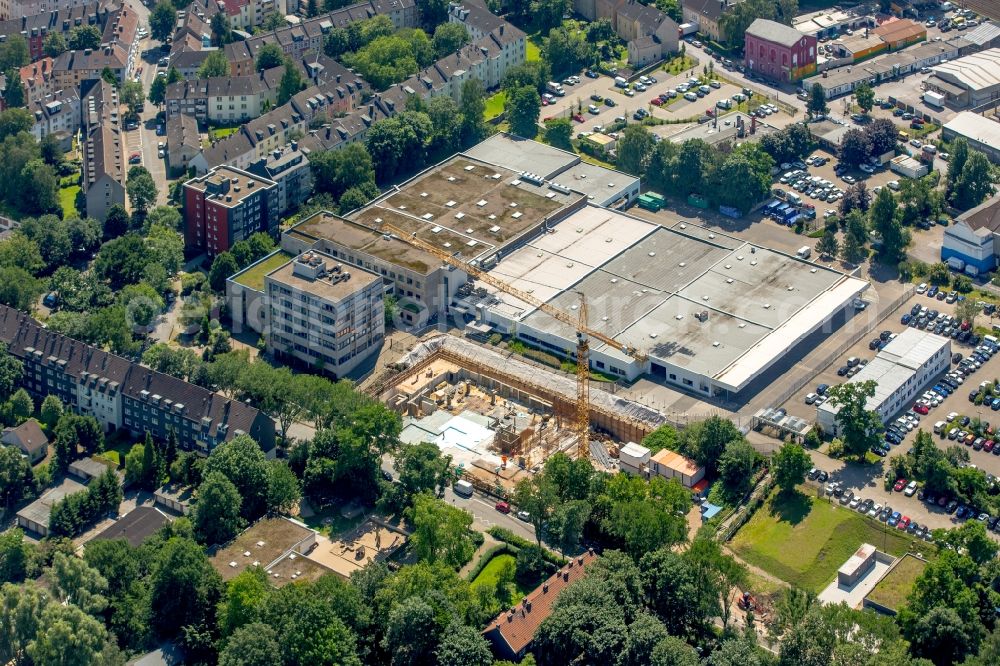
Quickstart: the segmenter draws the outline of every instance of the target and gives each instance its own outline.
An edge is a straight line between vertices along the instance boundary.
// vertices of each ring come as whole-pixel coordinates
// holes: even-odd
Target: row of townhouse
[[[126,5],[111,14],[105,27],[100,46],[95,49],[73,50],[65,52],[55,58],[52,67],[53,84],[58,88],[80,87],[83,83],[100,79],[104,70],[109,69],[121,83],[129,79],[139,59],[139,41],[137,35],[139,24],[139,14],[132,5]]]
[[[90,90],[81,102],[84,138],[82,148],[81,187],[86,203],[86,214],[103,222],[106,218],[109,210],[114,204],[125,205],[126,195],[125,187],[128,167],[117,92],[108,82],[100,80]]]
[[[653,6],[645,5],[635,0],[574,0],[573,5],[575,11],[591,21],[606,19],[610,21],[616,33],[627,44],[629,64],[634,67],[641,67],[657,61],[678,50],[679,38],[678,24],[664,13]]]
[[[44,55],[43,47],[45,38],[52,33],[59,33],[66,39],[74,28],[86,25],[94,25],[103,31],[109,19],[118,7],[110,3],[95,2],[91,1],[70,7],[48,10],[30,14],[24,14],[16,18],[6,18],[0,22],[0,41],[16,34],[21,36],[27,41],[30,58],[35,61]],[[7,17],[3,10],[0,5],[0,15]]]
[[[65,11],[94,4],[96,0],[0,0],[0,20],[14,20],[52,12]],[[120,0],[102,0],[101,5],[120,5]]]
[[[231,64],[232,75],[242,75],[253,69],[256,53],[264,44],[277,44],[286,55],[298,60],[307,52],[322,53],[325,36],[337,28],[343,28],[354,23],[381,15],[388,16],[396,29],[413,28],[419,26],[419,16],[415,0],[369,0],[341,8],[329,13],[252,37],[248,40],[234,42],[225,46],[226,55]]]
[[[188,164],[200,175],[214,167],[223,164],[229,164],[242,169],[288,143],[292,138],[304,135],[309,126],[338,122],[343,111],[341,91],[343,84],[335,79],[319,85],[314,85],[296,94],[289,102],[242,125],[238,131],[217,142],[194,157]],[[375,119],[388,115],[381,111],[382,103],[373,103],[362,109],[361,114],[371,113]]]
[[[148,431],[155,439],[165,440],[174,432],[182,448],[208,454],[219,444],[241,434],[250,435],[268,454],[274,450],[275,429],[274,421],[256,408],[171,376],[163,374],[85,343],[48,330],[25,313],[0,304],[0,340],[6,344],[9,352],[24,364],[22,386],[38,400],[47,395],[56,395],[68,409],[98,420],[107,431],[127,430],[137,437]]]
[[[283,16],[287,14],[287,3],[283,0],[219,0],[220,9],[225,13],[229,21],[230,26],[235,29],[249,32],[255,27],[261,25],[269,14],[277,12]]]

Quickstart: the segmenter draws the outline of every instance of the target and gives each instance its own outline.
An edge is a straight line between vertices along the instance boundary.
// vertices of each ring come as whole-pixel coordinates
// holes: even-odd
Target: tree
[[[51,582],[53,594],[61,602],[71,602],[85,612],[96,616],[104,611],[108,604],[107,598],[108,582],[98,571],[90,566],[83,559],[57,551],[53,557],[51,567],[46,571],[47,579]]]
[[[875,395],[876,382],[870,380],[862,382],[845,383],[830,388],[828,392],[830,405],[839,408],[835,418],[837,430],[836,434],[843,440],[846,452],[853,454],[859,458],[863,457],[868,449],[879,442],[883,426],[881,419],[877,413],[866,408],[866,401]]]
[[[949,198],[953,196],[955,187],[968,160],[969,154],[969,149],[967,140],[962,137],[957,137],[952,143],[951,154],[948,163],[946,182],[946,188]]]
[[[650,666],[699,666],[701,662],[696,650],[679,638],[672,636],[667,636],[654,645],[650,661]]]
[[[865,133],[855,127],[847,131],[843,136],[838,151],[838,157],[842,163],[852,167],[856,167],[867,160],[871,153],[871,146]]]
[[[111,240],[118,238],[127,233],[130,223],[130,217],[125,207],[120,204],[114,204],[108,209],[108,214],[103,225],[103,233],[105,241]]]
[[[6,343],[0,343],[0,402],[4,402],[8,400],[17,386],[19,385],[22,379],[24,370],[22,362],[9,353]]]
[[[249,435],[241,434],[213,449],[206,463],[204,473],[206,478],[214,472],[220,473],[234,484],[242,500],[240,514],[246,521],[252,521],[260,517],[267,510],[267,500],[269,472],[266,457],[258,444]]]
[[[376,178],[381,182],[391,179],[401,172],[421,167],[425,163],[427,145],[432,133],[432,127],[429,117],[423,112],[404,111],[393,117],[381,120],[373,125],[366,138],[366,145],[375,169]]]
[[[0,534],[0,585],[7,583],[20,583],[26,578],[29,568],[29,562],[35,555],[33,546],[24,540],[24,534],[21,529],[15,527]],[[4,638],[2,629],[0,629],[0,657],[4,654],[3,642]],[[5,451],[12,447],[0,449],[0,461],[6,457]],[[0,619],[5,615],[0,609]],[[0,474],[4,473],[0,469]]]
[[[53,428],[63,413],[63,405],[57,396],[50,394],[44,398],[41,404],[39,413],[41,422],[48,428]]]
[[[219,576],[211,566],[203,549],[190,538],[174,537],[164,542],[157,552],[149,579],[149,598],[152,626],[160,636],[167,637],[175,636],[184,625],[199,626],[213,619],[216,605],[220,597],[221,583]]]
[[[642,175],[647,161],[655,145],[652,133],[644,126],[634,124],[626,126],[617,146],[618,157],[617,166],[626,172],[636,175]]]
[[[571,151],[573,150],[571,141],[573,130],[572,122],[567,118],[558,117],[550,119],[545,121],[545,142],[560,149]],[[630,129],[636,126],[629,126]]]
[[[463,145],[468,146],[479,142],[485,134],[485,130],[483,121],[485,110],[485,89],[482,82],[476,77],[463,82],[461,91],[460,110],[462,117],[461,137]]]
[[[756,203],[760,201],[769,193],[771,180],[770,171],[774,161],[760,148],[751,144],[744,144],[727,157],[717,170],[716,177],[722,186],[716,189],[712,198],[721,204],[735,208],[745,213],[749,212]]]
[[[48,165],[58,169],[62,164],[64,155],[58,139],[54,133],[49,133],[44,135],[39,143],[39,147],[42,159]]]
[[[553,74],[557,78],[579,71],[581,67],[592,64],[595,59],[596,46],[587,40],[584,34],[578,31],[571,31],[561,27],[551,31],[544,43],[542,50],[543,56],[550,66]],[[552,0],[557,3],[562,0]]]
[[[822,257],[836,257],[839,252],[839,243],[835,231],[826,228],[822,237],[817,241],[816,250]]]
[[[741,498],[750,490],[753,472],[757,457],[756,451],[745,440],[737,439],[727,443],[718,463],[718,469],[719,479],[727,495],[732,499]]]
[[[126,184],[126,190],[134,211],[141,216],[155,203],[157,195],[157,189],[151,174],[144,167],[133,167],[129,172]]]
[[[797,444],[789,442],[785,444],[773,455],[771,469],[776,483],[782,493],[789,494],[795,491],[796,486],[804,481],[805,476],[812,465],[811,457],[802,447]]]
[[[73,604],[48,603],[38,619],[38,630],[33,640],[28,644],[27,652],[36,666],[55,666],[63,664],[89,664],[104,663],[101,656],[107,645],[107,633],[101,622],[86,614]],[[71,660],[66,657],[72,655]]]
[[[975,641],[968,627],[952,608],[938,606],[919,618],[910,633],[912,652],[917,656],[929,659],[935,664],[941,666],[958,663],[968,654],[974,651]]]
[[[870,211],[872,227],[875,233],[880,237],[881,243],[880,255],[887,264],[894,265],[905,257],[905,248],[909,241],[908,235],[902,228],[897,215],[897,204],[894,196],[889,188],[883,188],[877,196]]]
[[[648,448],[653,454],[665,448],[673,451],[677,450],[679,438],[679,434],[676,428],[668,424],[663,424],[642,439],[642,446]]]
[[[470,538],[472,516],[466,512],[451,506],[427,493],[420,493],[414,497],[412,507],[406,511],[407,520],[414,526],[411,540],[414,550],[423,561],[433,563],[439,559],[456,568],[461,566],[470,559],[475,549]]]
[[[845,236],[840,248],[840,255],[843,261],[849,264],[857,265],[867,258],[867,251],[854,234],[847,233]]]
[[[293,96],[305,88],[305,83],[299,69],[292,64],[286,64],[283,75],[279,83],[277,102],[280,105],[287,103]]]
[[[407,502],[414,496],[423,493],[442,493],[453,477],[451,461],[451,456],[443,456],[438,446],[427,442],[402,447],[395,459],[395,466],[399,476],[398,481],[406,496]]]
[[[541,101],[536,89],[527,86],[523,86],[508,93],[505,103],[505,109],[512,133],[530,139],[536,136],[538,129],[538,120],[540,115]]]
[[[445,22],[438,25],[435,29],[432,42],[437,59],[454,53],[469,42],[470,38],[467,29],[462,23],[450,22]]]
[[[979,151],[972,150],[955,183],[952,200],[956,208],[964,210],[977,206],[995,191],[992,181],[992,170],[986,155]]]
[[[10,509],[23,498],[30,495],[34,482],[34,474],[31,466],[27,459],[22,456],[19,450],[14,447],[1,447],[0,452],[0,505],[5,509]],[[0,576],[0,583],[8,579]],[[6,566],[0,563],[0,571]]]
[[[220,49],[210,52],[199,68],[197,74],[198,78],[203,78],[226,77],[230,76],[230,67],[229,62],[226,58],[224,51]],[[218,13],[213,16],[213,24],[216,16],[221,16],[225,17],[225,13]]]
[[[20,193],[19,208],[24,212],[31,214],[53,213],[61,210],[61,206],[58,196],[58,184],[54,170],[41,159],[33,159],[24,166],[20,175]]]
[[[814,83],[810,90],[809,97],[807,104],[807,112],[813,116],[824,114],[828,111],[825,92],[821,83]]]
[[[285,64],[285,54],[277,44],[273,43],[264,44],[258,51],[255,62],[256,68],[258,72],[281,66]]]
[[[209,283],[213,291],[221,294],[225,289],[225,284],[227,279],[238,271],[239,267],[231,253],[224,251],[215,257],[209,272]]]
[[[19,388],[12,396],[10,402],[10,412],[17,424],[23,423],[34,413],[34,403],[30,396],[24,388]]]
[[[94,263],[94,271],[100,278],[107,280],[112,290],[119,290],[126,285],[139,283],[144,275],[146,267],[151,262],[151,255],[141,237],[136,234],[127,234],[119,238],[108,242],[102,246]]]
[[[712,603],[711,599],[700,599],[695,596],[700,592],[694,579],[695,571],[690,561],[680,554],[666,549],[661,549],[647,554],[642,558],[640,566],[642,577],[644,593],[650,607],[664,622],[669,632],[674,635],[689,635],[704,627],[709,620],[707,612]]]
[[[26,106],[26,95],[24,87],[20,77],[20,73],[18,69],[11,68],[5,72],[5,76],[7,83],[7,87],[4,93],[4,102],[8,108],[22,108]]]
[[[221,47],[233,41],[233,32],[228,17],[224,11],[213,15],[211,20],[212,44],[221,49],[217,52],[222,54]]]
[[[863,82],[855,88],[854,93],[855,98],[862,111],[867,114],[871,111],[874,105],[875,93],[871,85],[867,82]]]
[[[840,215],[845,218],[854,210],[858,210],[863,213],[868,211],[871,201],[871,196],[864,181],[860,181],[847,188],[841,201],[839,207]]]
[[[229,638],[219,656],[219,666],[270,666],[281,663],[282,659],[278,637],[274,629],[262,623],[256,622],[240,628]]]
[[[523,479],[516,484],[514,494],[514,503],[522,510],[528,512],[530,521],[534,528],[536,542],[540,547],[542,537],[549,518],[558,501],[558,495],[556,487],[545,474],[540,475],[536,474],[534,477]]]
[[[894,151],[898,142],[898,130],[891,119],[883,118],[875,118],[865,127],[864,131],[870,143],[872,156],[881,156],[891,151]]]
[[[41,283],[23,269],[16,267],[0,267],[0,302],[13,308],[26,311],[30,310],[35,301],[42,291]]]
[[[271,459],[268,463],[268,482],[267,507],[269,512],[286,513],[292,510],[300,499],[301,491],[298,479],[285,462]]]
[[[950,547],[956,551],[966,553],[971,560],[980,566],[992,561],[996,557],[998,550],[998,544],[988,534],[985,526],[981,521],[975,521],[967,521],[960,526],[949,530],[942,530],[935,534],[935,540],[941,548]]]
[[[492,654],[488,643],[475,628],[464,624],[456,623],[448,628],[443,634],[436,651],[437,662],[438,666],[490,666],[493,662]]]
[[[158,106],[162,104],[165,100],[165,96],[167,88],[167,84],[166,77],[156,76],[150,86],[148,97],[150,102]]]
[[[718,465],[718,461],[729,442],[740,441],[744,439],[738,428],[730,420],[714,416],[704,421],[692,424],[688,428],[681,432],[679,447],[679,452],[692,458],[699,464],[706,467],[706,472],[714,475]]]
[[[16,135],[22,132],[29,132],[35,123],[32,114],[24,108],[12,108],[0,112],[0,140]]]
[[[46,37],[43,43],[43,52],[46,57],[55,58],[67,50],[67,45],[66,41],[60,32],[50,32]]]
[[[129,107],[129,112],[133,115],[137,113],[137,107],[142,104],[145,98],[144,89],[140,81],[129,80],[122,84],[119,94],[120,101]]]
[[[242,525],[240,514],[242,499],[234,484],[219,472],[208,472],[198,490],[198,500],[193,511],[193,525],[199,540],[207,544],[225,544],[239,532]]]
[[[102,34],[96,25],[81,25],[72,29],[69,34],[68,46],[72,50],[82,51],[88,49],[97,49],[100,45]]]
[[[149,14],[149,20],[150,31],[152,38],[162,42],[166,42],[168,38],[172,35],[177,23],[177,12],[172,3],[167,0],[160,0]]]

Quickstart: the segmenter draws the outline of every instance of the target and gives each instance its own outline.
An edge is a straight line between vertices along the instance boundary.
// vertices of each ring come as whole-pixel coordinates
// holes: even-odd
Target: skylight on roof
[[[478,201],[476,205],[479,207],[482,207],[488,204],[487,200],[483,199],[482,199]]]

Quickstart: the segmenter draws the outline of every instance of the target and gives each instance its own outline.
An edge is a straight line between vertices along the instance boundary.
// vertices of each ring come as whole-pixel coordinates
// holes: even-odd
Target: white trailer
[[[932,91],[926,91],[923,95],[923,101],[928,105],[937,108],[944,108],[946,97],[938,92]]]

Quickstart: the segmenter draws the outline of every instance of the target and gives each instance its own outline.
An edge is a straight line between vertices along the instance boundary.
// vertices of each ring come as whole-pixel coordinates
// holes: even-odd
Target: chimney
[[[549,585],[548,581],[545,581],[543,584],[543,594],[546,594],[548,591]]]

